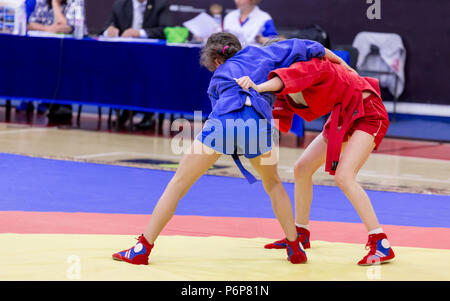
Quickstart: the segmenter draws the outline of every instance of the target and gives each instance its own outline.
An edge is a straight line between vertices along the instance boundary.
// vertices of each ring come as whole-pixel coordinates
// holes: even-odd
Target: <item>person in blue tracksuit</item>
[[[320,44],[312,41],[295,39],[283,41],[262,48],[250,46],[243,49],[237,37],[229,33],[216,33],[209,38],[206,45],[202,51],[201,64],[214,72],[208,90],[212,105],[212,111],[201,132],[193,142],[189,152],[182,158],[176,173],[169,183],[154,209],[146,230],[139,238],[137,244],[132,248],[112,254],[113,259],[134,264],[148,264],[148,258],[156,239],[174,214],[179,201],[196,181],[223,155],[232,155],[242,172],[251,183],[255,181],[254,177],[244,169],[239,160],[239,155],[245,155],[261,178],[264,188],[270,197],[275,214],[287,238],[287,259],[293,263],[304,263],[308,259],[299,241],[295,226],[291,203],[278,174],[276,151],[272,150],[271,138],[272,134],[272,106],[276,97],[271,93],[261,94],[252,89],[245,90],[240,87],[240,83],[248,75],[258,84],[266,81],[271,70],[290,66],[294,62],[307,61],[314,57],[335,56]],[[212,198],[214,188],[211,186],[211,194],[204,197]]]

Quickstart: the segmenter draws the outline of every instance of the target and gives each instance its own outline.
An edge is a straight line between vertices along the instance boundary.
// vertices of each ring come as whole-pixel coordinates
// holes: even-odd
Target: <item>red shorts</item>
[[[365,115],[362,117],[355,120],[351,127],[346,134],[344,138],[343,142],[347,142],[349,138],[356,130],[360,130],[369,134],[375,137],[375,150],[378,148],[386,133],[390,124],[388,114],[383,103],[381,99],[375,95],[372,94],[364,99],[363,102]],[[323,130],[322,134],[324,138],[328,139],[328,133],[329,129],[330,117],[325,124]]]

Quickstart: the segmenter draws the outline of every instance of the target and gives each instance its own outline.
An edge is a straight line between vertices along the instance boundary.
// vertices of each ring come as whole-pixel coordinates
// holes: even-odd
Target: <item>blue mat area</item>
[[[397,114],[397,120],[391,123],[387,133],[387,137],[407,139],[427,140],[445,142],[450,142],[450,117],[421,116],[413,115]],[[313,131],[318,132],[322,131],[323,126],[326,120],[322,117],[310,122],[304,122],[304,129],[308,131]],[[97,114],[98,107],[90,105],[83,105],[82,112],[86,113]],[[21,101],[12,101],[12,106],[18,106]],[[78,105],[73,105],[73,112],[78,111]],[[105,114],[106,110],[104,107],[103,111]],[[0,100],[3,104],[4,99]]]
[[[421,140],[430,140],[435,141],[450,142],[450,118],[444,118],[424,116],[420,116],[404,115],[398,114],[396,120],[391,122],[386,137],[405,138]],[[323,117],[310,122],[305,122],[305,130],[314,131],[322,131],[325,120]]]
[[[174,173],[173,172],[126,167],[45,159],[0,153],[1,182],[0,195],[0,211],[80,212],[138,214],[151,214],[154,206]],[[222,216],[229,217],[255,217],[270,218],[274,217],[269,199],[263,189],[261,182],[249,185],[244,179],[204,175],[181,201],[175,214],[179,215]],[[450,227],[450,196],[429,195],[368,191],[376,211],[382,224],[428,227]],[[311,213],[311,220],[361,223],[359,217],[343,193],[337,187],[315,186],[314,197]],[[294,185],[286,182],[285,187],[292,200],[294,195]]]
[[[405,117],[399,116],[395,122],[391,122],[387,135],[392,137],[396,137],[416,139],[434,140],[437,141],[450,142],[450,121],[444,119],[430,118]]]

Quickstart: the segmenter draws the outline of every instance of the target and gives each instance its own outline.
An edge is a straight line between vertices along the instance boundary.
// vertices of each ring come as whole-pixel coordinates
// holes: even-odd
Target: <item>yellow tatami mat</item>
[[[265,250],[262,246],[272,240],[216,237],[160,236],[150,257],[150,266],[136,266],[111,260],[111,253],[132,247],[136,241],[133,236],[113,235],[10,234],[0,234],[0,245],[2,249],[0,260],[0,280],[63,280],[74,281],[78,280],[91,281],[103,280],[178,281],[190,280],[197,281],[314,281],[331,280],[371,281],[450,280],[450,250],[422,249],[418,248],[394,247],[397,258],[392,262],[378,266],[366,267],[357,266],[356,262],[365,255],[364,245],[312,241],[312,248],[307,250],[308,264],[293,265],[286,260],[286,252],[282,250]]]

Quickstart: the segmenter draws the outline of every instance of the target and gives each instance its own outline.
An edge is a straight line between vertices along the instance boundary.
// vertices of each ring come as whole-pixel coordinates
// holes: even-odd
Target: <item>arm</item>
[[[29,31],[42,31],[54,33],[70,33],[71,31],[71,27],[66,25],[59,24],[53,23],[54,24],[48,26],[35,22],[30,22],[27,27]]]
[[[114,25],[110,25],[103,33],[102,35],[108,37],[118,37],[120,32],[118,28],[114,27]]]
[[[308,61],[315,57],[320,58],[324,57],[326,53],[325,49],[322,44],[313,41],[307,40],[293,39],[289,39],[284,41],[278,42],[266,47],[262,48],[268,58],[272,61],[274,69],[288,67],[292,64],[296,62],[303,61]]]
[[[269,40],[270,40],[270,38],[278,36],[278,34],[273,20],[271,19],[267,21],[266,22],[263,27],[260,34],[256,36],[256,42],[263,45],[263,44]]]
[[[144,27],[143,29],[145,32],[148,38],[150,38],[165,39],[165,35],[164,31],[165,27],[172,26],[173,24],[172,15],[170,11],[170,4],[166,3],[159,15],[158,26],[154,27]]]
[[[259,92],[259,93],[270,92],[276,92],[280,91],[284,89],[284,84],[282,80],[278,77],[273,77],[273,78],[263,83],[256,86],[255,90]]]
[[[43,3],[39,4],[37,2],[34,10],[31,14],[28,20],[28,24],[27,29],[31,31],[35,30],[36,31],[42,31],[56,33],[67,33],[71,32],[72,28],[66,24],[64,24],[53,22],[53,24],[49,25],[44,25],[45,20],[42,19],[38,14],[39,9],[39,5],[43,5],[41,4]]]
[[[120,33],[117,17],[116,12],[115,14],[116,8],[115,2],[112,8],[108,19],[99,35],[102,35],[108,37],[118,37]]]
[[[306,62],[297,62],[286,68],[281,68],[271,71],[268,76],[269,79],[277,78],[283,82],[283,86],[282,90],[278,91],[278,94],[283,95],[301,92],[308,88],[317,84],[320,84],[333,78],[333,72],[322,66],[331,64],[320,59],[313,59]]]
[[[333,63],[339,64],[342,65],[351,71],[357,73],[353,68],[352,68],[341,58],[328,49],[325,48],[325,57],[331,61]]]
[[[27,27],[29,31],[42,31],[51,32],[51,26],[42,25],[42,24],[34,22],[30,22]]]
[[[270,80],[265,82],[258,85],[254,84],[254,82],[247,76],[235,80],[240,85],[242,89],[247,90],[251,87],[259,93],[272,92],[276,92],[280,91],[284,89],[284,84],[282,80],[278,77],[276,76],[271,79]]]
[[[67,25],[67,20],[62,11],[61,6],[61,0],[52,0],[52,7],[54,15],[54,23],[63,25]]]

